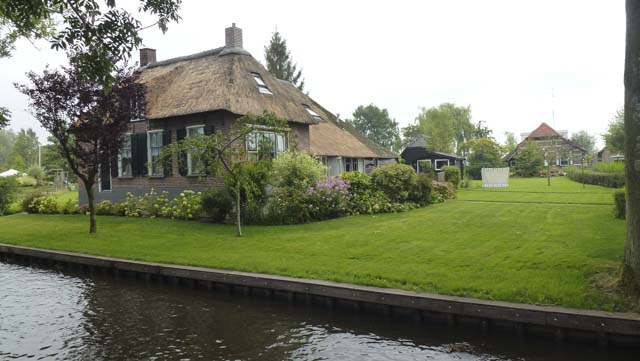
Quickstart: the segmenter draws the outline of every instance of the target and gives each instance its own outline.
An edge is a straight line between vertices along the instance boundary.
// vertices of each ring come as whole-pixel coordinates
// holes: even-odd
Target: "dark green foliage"
[[[0,180],[0,215],[4,215],[7,211],[9,207],[14,200],[17,187],[17,183],[15,177],[2,177]]]
[[[596,140],[595,136],[591,135],[585,130],[581,130],[571,135],[571,140],[579,146],[586,150],[586,153],[589,154],[593,153],[595,150]]]
[[[613,188],[625,187],[625,173],[614,173],[596,172],[589,170],[584,170],[574,167],[566,169],[568,177],[573,180],[580,183],[590,184]]]
[[[501,158],[501,146],[491,139],[485,138],[472,140],[466,143],[464,146],[469,155],[467,157],[469,164],[465,169],[467,175],[474,179],[481,179],[481,169],[483,168],[502,167],[506,165]]]
[[[614,117],[609,123],[607,131],[603,136],[606,146],[610,150],[614,152],[624,152],[624,112],[622,109],[617,111]]]
[[[208,216],[212,217],[215,222],[223,223],[233,208],[233,200],[226,189],[214,188],[213,187],[206,190],[202,193],[202,209]]]
[[[29,213],[38,213],[37,204],[34,204],[34,200],[44,197],[45,196],[41,193],[37,192],[34,192],[27,195],[27,196],[22,199],[21,206],[22,211]]]
[[[7,108],[1,107],[0,108],[0,129],[4,128],[5,127],[9,124],[10,120],[11,113],[10,112]]]
[[[625,219],[626,217],[626,195],[625,190],[619,190],[614,193],[614,201],[615,205],[614,212],[615,217],[621,219]]]
[[[544,165],[544,161],[542,151],[536,143],[532,141],[528,141],[526,145],[521,150],[517,157],[516,156],[515,174],[522,177],[529,177],[538,176],[540,171]]]
[[[419,205],[424,206],[431,202],[431,196],[433,188],[432,183],[432,179],[426,174],[421,173],[417,174],[415,187],[411,195],[411,200]],[[458,168],[458,179],[460,176]]]
[[[277,78],[282,80],[286,80],[296,86],[300,91],[304,90],[304,79],[301,80],[301,70],[297,70],[297,65],[292,60],[290,52],[287,47],[286,40],[282,38],[279,32],[275,31],[272,36],[269,45],[265,47],[265,57],[267,70]]]
[[[311,209],[307,204],[305,192],[296,189],[288,188],[277,188],[274,192],[269,204],[267,214],[264,221],[268,224],[292,224],[307,223],[312,220]]]
[[[411,192],[415,188],[416,182],[416,172],[411,166],[398,163],[387,163],[373,170],[371,174],[372,183],[375,189],[382,191],[393,202],[403,203],[407,201]]]
[[[398,123],[390,117],[387,109],[382,109],[372,104],[365,106],[359,105],[353,113],[353,119],[346,120],[371,141],[388,149],[398,151],[400,150],[400,139],[398,127]]]
[[[442,170],[445,174],[445,180],[446,182],[450,182],[455,188],[458,188],[460,184],[461,180],[461,175],[460,168],[457,166],[446,166],[442,168]]]

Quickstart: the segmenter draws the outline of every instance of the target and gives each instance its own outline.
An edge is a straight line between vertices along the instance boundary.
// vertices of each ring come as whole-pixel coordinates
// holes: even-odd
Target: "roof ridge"
[[[148,69],[172,64],[185,61],[193,60],[205,57],[212,56],[221,56],[233,54],[238,55],[245,55],[252,56],[249,52],[241,48],[233,47],[229,47],[224,46],[192,54],[178,57],[171,58],[164,60],[154,62],[140,68],[140,70]]]

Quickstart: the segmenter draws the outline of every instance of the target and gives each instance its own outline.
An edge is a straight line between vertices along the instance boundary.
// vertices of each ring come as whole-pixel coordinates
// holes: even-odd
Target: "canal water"
[[[132,279],[116,279],[111,276],[68,273],[55,270],[0,262],[0,360],[265,360],[588,360],[637,360],[638,354],[620,349],[605,350],[586,344],[558,345],[545,339],[521,338],[503,333],[484,335],[479,331],[392,319],[373,313],[358,313],[341,309],[331,310],[318,306],[290,305],[285,302],[159,284]]]

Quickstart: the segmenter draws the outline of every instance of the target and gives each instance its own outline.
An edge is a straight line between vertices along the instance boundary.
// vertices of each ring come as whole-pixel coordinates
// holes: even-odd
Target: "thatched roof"
[[[288,121],[309,124],[313,124],[319,122],[304,108],[305,103],[323,118],[327,119],[331,116],[306,95],[287,83],[278,80],[272,75],[244,49],[222,47],[192,55],[151,63],[139,70],[141,83],[145,85],[146,119],[156,119],[219,110],[226,110],[239,115],[252,114],[258,115],[267,110]],[[261,93],[252,73],[258,73],[273,95]]]
[[[332,119],[309,127],[310,147],[310,152],[315,155],[367,158],[396,158],[397,155],[370,141],[349,124],[333,118]]]

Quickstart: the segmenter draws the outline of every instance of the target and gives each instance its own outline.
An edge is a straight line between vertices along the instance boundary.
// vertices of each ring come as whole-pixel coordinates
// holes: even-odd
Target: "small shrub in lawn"
[[[129,192],[126,196],[125,200],[122,205],[124,210],[124,215],[128,217],[142,217],[142,207],[140,198],[136,196]]]
[[[442,170],[445,174],[445,181],[449,182],[456,188],[458,188],[460,184],[461,180],[461,175],[460,168],[456,166],[446,166],[442,168]]]
[[[0,215],[4,214],[8,211],[9,207],[14,200],[17,186],[17,183],[15,177],[4,177],[0,179]]]
[[[614,193],[614,200],[615,204],[614,213],[615,217],[621,219],[625,219],[626,217],[626,200],[625,191],[623,190],[619,190]]]
[[[153,218],[160,217],[162,213],[162,209],[168,206],[169,204],[168,192],[165,191],[159,194],[152,188],[149,193],[143,194],[145,195],[138,199],[141,212],[143,216]]]
[[[69,199],[63,204],[59,206],[59,209],[60,213],[65,214],[75,214],[80,212],[80,208],[78,207],[77,202],[71,199]]]
[[[190,190],[182,191],[179,196],[172,199],[168,206],[163,209],[162,214],[163,216],[174,219],[190,220],[199,218],[201,216],[202,208],[201,193]]]
[[[344,181],[341,177],[333,177],[317,184],[306,191],[306,203],[309,207],[311,216],[314,220],[322,220],[336,218],[349,214],[349,202],[350,198],[349,187],[349,183]]]
[[[32,199],[31,203],[29,208],[34,211],[29,213],[53,214],[59,213],[59,209],[56,200],[50,197],[43,196],[39,196]]]
[[[115,206],[114,203],[108,200],[104,200],[96,204],[96,214],[99,215],[115,215],[115,211],[114,210]]]
[[[38,203],[32,203],[35,199],[44,197],[45,196],[41,193],[37,192],[34,192],[27,195],[27,196],[22,199],[21,206],[22,211],[32,214],[38,213],[38,209],[37,207]]]
[[[220,223],[224,222],[227,217],[233,209],[233,201],[229,193],[226,189],[213,188],[209,188],[202,193],[202,208],[205,214],[213,218],[214,221]]]
[[[406,202],[409,198],[411,191],[415,188],[416,180],[416,171],[410,166],[405,164],[395,163],[387,163],[373,170],[371,174],[372,183],[375,188],[385,193],[392,202],[401,203]]]
[[[430,203],[432,190],[432,179],[426,174],[421,173],[416,176],[416,183],[411,195],[411,200],[419,205],[426,205]]]
[[[441,202],[447,199],[452,199],[456,197],[456,191],[452,184],[448,182],[444,182],[432,181],[432,192],[437,198],[431,198],[437,203]]]

